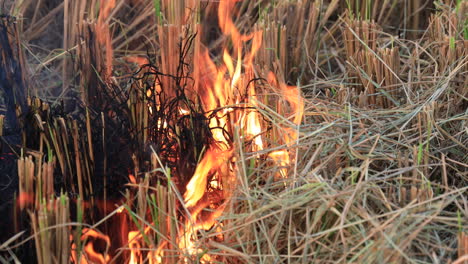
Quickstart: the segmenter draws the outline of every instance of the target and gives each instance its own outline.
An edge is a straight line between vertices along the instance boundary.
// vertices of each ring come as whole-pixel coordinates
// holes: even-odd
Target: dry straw
[[[221,62],[222,49],[232,50],[234,45],[215,28],[217,1],[109,1],[101,5],[96,1],[54,0],[50,7],[42,1],[15,1],[13,14],[30,19],[19,20],[18,29],[28,60],[21,60],[22,68],[32,68],[38,86],[29,93],[39,95],[45,100],[29,99],[28,109],[18,109],[22,128],[23,155],[18,158],[19,196],[31,198],[18,206],[29,210],[38,263],[67,263],[70,253],[70,233],[74,234],[75,252],[84,256],[80,240],[85,234],[80,225],[70,232],[70,201],[63,195],[55,199],[58,177],[91,206],[76,202],[85,212],[75,219],[105,229],[119,213],[128,227],[113,247],[121,247],[108,253],[114,238],[106,238],[106,255],[116,261],[134,259],[140,262],[161,258],[164,263],[197,262],[208,256],[214,261],[225,263],[463,263],[468,255],[466,202],[467,161],[466,110],[468,89],[465,75],[468,70],[466,12],[466,1],[440,1],[426,4],[420,1],[241,1],[236,4],[236,24],[243,33],[262,31],[263,45],[256,56],[252,77],[258,77],[258,96],[253,108],[261,118],[268,147],[256,153],[239,127],[228,127],[236,148],[231,170],[230,188],[223,189],[231,197],[224,202],[224,212],[210,229],[198,231],[194,237],[201,254],[190,255],[178,243],[189,225],[190,209],[184,207],[181,192],[187,179],[178,178],[168,168],[171,159],[148,149],[148,140],[154,137],[154,127],[163,130],[164,119],[152,120],[152,112],[160,110],[164,101],[156,95],[159,88],[190,85],[190,78],[175,78],[165,75],[154,76],[155,69],[150,67],[130,77],[133,69],[149,63],[158,66],[157,70],[177,76],[201,78],[206,72],[193,61],[206,46],[215,62]],[[96,186],[104,185],[103,199],[111,203],[107,173],[114,163],[111,141],[116,133],[122,133],[129,166],[122,177],[132,174],[133,179],[118,202],[126,210],[120,213],[109,208],[105,217],[88,208],[98,206]],[[59,13],[63,15],[59,49],[51,45],[37,50],[33,40],[45,40],[46,30],[53,28]],[[54,114],[57,105],[75,92],[85,105],[72,116]],[[192,33],[197,33],[187,51],[187,65],[181,66],[181,45]],[[10,241],[0,245],[0,260],[14,258]],[[294,96],[306,103],[302,113],[293,113]],[[195,164],[205,150],[191,146],[190,154]],[[278,91],[276,86],[282,82],[299,87]],[[289,165],[283,156],[270,154],[289,153]],[[110,100],[122,108],[108,107]],[[276,78],[267,77],[270,71],[276,74]],[[199,84],[194,84],[194,91],[200,91]],[[173,131],[179,137],[180,126]],[[148,94],[147,87],[155,89]]]

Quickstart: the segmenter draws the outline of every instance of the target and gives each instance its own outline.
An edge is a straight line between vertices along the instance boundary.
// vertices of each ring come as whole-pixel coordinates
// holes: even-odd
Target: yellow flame
[[[205,192],[207,185],[207,181],[210,171],[218,169],[232,154],[232,150],[222,151],[215,149],[209,149],[205,154],[203,158],[197,167],[193,176],[187,185],[187,189],[184,195],[185,205],[188,207],[194,206],[203,196]]]
[[[142,260],[142,256],[140,250],[140,245],[137,239],[140,233],[139,231],[130,231],[128,234],[128,240],[130,251],[130,257],[129,264],[134,264],[143,263]]]

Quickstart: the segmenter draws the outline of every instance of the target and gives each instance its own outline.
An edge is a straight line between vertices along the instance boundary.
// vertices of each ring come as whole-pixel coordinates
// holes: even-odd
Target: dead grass
[[[240,131],[234,129],[236,179],[232,180],[232,198],[226,201],[224,212],[213,227],[196,234],[200,255],[188,255],[175,241],[182,235],[190,212],[183,205],[181,179],[172,175],[162,154],[152,148],[146,151],[155,129],[162,129],[147,111],[151,101],[145,95],[147,82],[159,82],[162,88],[189,85],[183,75],[201,76],[204,70],[194,66],[193,54],[200,52],[202,43],[219,59],[223,45],[233,46],[214,26],[217,3],[210,1],[129,0],[99,5],[97,1],[16,1],[9,12],[20,19],[15,28],[18,35],[22,67],[30,73],[28,94],[42,98],[28,100],[30,123],[23,123],[22,153],[18,160],[19,188],[19,215],[29,209],[30,221],[20,227],[32,230],[31,235],[0,239],[0,262],[7,263],[21,257],[21,246],[34,238],[37,261],[41,263],[65,263],[68,259],[86,258],[79,238],[96,229],[112,236],[100,254],[117,262],[126,262],[130,259],[129,249],[139,248],[143,253],[135,257],[141,262],[162,255],[165,263],[205,261],[223,263],[466,263],[468,252],[468,147],[468,80],[468,50],[467,1],[437,1],[432,5],[417,1],[244,1],[238,3],[237,25],[244,31],[263,30],[263,45],[255,59],[255,77],[267,79],[269,70],[277,75],[277,81],[297,85],[304,96],[305,108],[299,125],[295,122],[299,115],[288,110],[290,100],[266,83],[261,86],[256,110],[272,128],[263,132],[269,140],[266,149],[255,153]],[[122,191],[119,201],[111,200],[108,190],[113,180],[127,181],[128,173],[137,178]],[[130,84],[128,80],[134,69],[147,63],[158,65],[158,70],[174,76],[147,77],[154,69],[149,68],[132,77],[141,78]],[[119,151],[129,154],[124,165],[129,170],[115,176],[109,174]],[[181,46],[188,32],[198,33],[185,57],[191,64],[181,67]],[[269,153],[287,147],[292,163],[286,166],[273,161]],[[72,199],[73,193],[91,204],[75,201],[77,209],[71,209],[67,196],[53,197],[63,190]],[[67,105],[60,115],[51,111],[63,100]],[[203,150],[189,150],[196,163]],[[291,142],[279,140],[283,134],[296,135]],[[64,246],[71,234],[75,248]],[[117,232],[112,223],[126,223]],[[138,231],[132,240],[126,236],[131,230]],[[116,140],[115,134],[123,135],[129,141]],[[102,198],[104,206],[93,206]],[[121,108],[108,105],[110,99]],[[5,122],[0,111],[0,125]],[[23,194],[35,193],[27,199]]]

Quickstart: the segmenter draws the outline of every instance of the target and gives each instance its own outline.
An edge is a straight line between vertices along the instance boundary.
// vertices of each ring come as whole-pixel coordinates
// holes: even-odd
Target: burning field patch
[[[0,261],[51,263],[309,263],[464,262],[468,253],[466,210],[466,161],[467,54],[466,2],[442,1],[424,5],[416,1],[373,2],[345,1],[206,1],[180,0],[54,1],[16,1],[0,23],[0,131],[1,187],[7,191],[0,204],[2,214],[0,238]],[[56,39],[45,38],[47,28],[60,32]]]

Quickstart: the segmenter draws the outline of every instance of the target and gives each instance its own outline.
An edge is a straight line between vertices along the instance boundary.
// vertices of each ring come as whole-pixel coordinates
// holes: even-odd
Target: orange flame
[[[223,65],[216,67],[206,49],[201,52],[199,57],[194,58],[199,68],[194,72],[199,72],[201,76],[196,76],[199,82],[198,91],[204,106],[210,112],[216,109],[224,107],[223,111],[218,111],[216,117],[210,119],[209,125],[212,130],[213,138],[219,143],[216,147],[212,147],[207,152],[197,168],[194,176],[187,186],[187,191],[185,195],[186,204],[188,207],[192,206],[201,198],[203,190],[192,190],[199,186],[205,189],[208,173],[211,168],[220,166],[219,161],[225,159],[231,155],[232,151],[223,153],[215,150],[220,148],[223,152],[229,149],[229,144],[224,132],[230,121],[239,126],[254,140],[255,150],[263,150],[263,143],[260,135],[262,131],[259,114],[253,111],[245,111],[235,120],[229,120],[227,114],[233,110],[226,106],[239,104],[244,95],[248,95],[246,106],[254,107],[257,99],[254,82],[250,82],[254,78],[253,61],[255,56],[262,44],[262,32],[256,32],[246,35],[240,34],[231,17],[231,13],[234,7],[236,0],[224,0],[219,3],[218,15],[220,27],[225,36],[230,36],[234,45],[234,50],[237,54],[237,61],[234,67],[234,61],[226,48],[223,53]],[[252,40],[251,51],[244,55],[246,61],[242,60],[243,43]],[[227,72],[229,77],[225,76]]]
[[[216,65],[210,57],[208,49],[197,45],[194,58],[194,78],[196,82],[194,87],[209,120],[209,125],[214,140],[207,149],[198,164],[192,177],[186,186],[186,190],[183,196],[185,204],[190,214],[189,219],[185,221],[184,233],[178,239],[178,247],[184,249],[190,256],[202,252],[198,247],[197,231],[211,229],[217,219],[222,213],[230,197],[223,186],[222,178],[235,176],[230,166],[234,153],[234,148],[227,134],[233,134],[233,127],[240,128],[243,132],[242,136],[252,143],[252,151],[264,150],[263,132],[260,112],[254,110],[258,108],[259,99],[257,93],[257,89],[253,80],[255,78],[254,63],[255,56],[262,46],[262,32],[258,31],[248,34],[241,34],[232,19],[231,14],[235,8],[236,0],[220,0],[218,14],[220,27],[225,37],[230,37],[233,44],[233,50],[226,48],[223,52],[221,65]],[[299,135],[294,126],[299,126],[302,120],[304,109],[304,102],[298,87],[287,85],[276,77],[272,72],[268,77],[268,83],[280,93],[289,106],[287,111],[290,124],[284,127],[285,135],[280,141],[289,147],[297,140]],[[288,173],[287,167],[291,161],[290,152],[284,148],[273,152],[268,155],[272,161],[280,166],[279,174],[282,178],[286,178]],[[129,245],[131,251],[130,263],[141,263],[143,259],[140,251],[141,235],[136,231],[128,233]],[[208,189],[216,189],[224,193],[223,201],[218,200],[214,210],[207,214],[204,209],[208,207],[213,208],[213,202],[209,198]],[[148,252],[148,260],[159,263],[164,253],[159,249],[154,252]],[[205,254],[202,262],[209,262],[211,257]],[[142,64],[145,60],[133,59],[135,63]],[[180,114],[188,114],[188,110],[180,109]],[[251,45],[250,50],[244,51],[245,45]],[[208,182],[210,178],[216,178],[216,181]]]
[[[199,68],[194,71],[201,75],[196,77],[199,83],[197,86],[203,105],[208,111],[207,118],[213,111],[217,110],[215,117],[210,119],[209,125],[215,141],[206,152],[197,167],[193,176],[187,185],[184,197],[186,207],[191,208],[191,217],[186,223],[184,236],[179,239],[179,248],[185,248],[187,252],[192,255],[199,252],[195,243],[197,230],[211,228],[224,209],[225,203],[219,207],[207,217],[201,217],[202,211],[209,203],[203,198],[206,193],[209,175],[218,170],[230,174],[227,164],[233,155],[233,148],[224,134],[230,125],[238,125],[253,142],[253,151],[263,149],[263,142],[260,136],[262,132],[259,113],[246,110],[240,113],[232,114],[233,110],[229,105],[235,105],[241,103],[248,108],[252,108],[256,106],[257,97],[255,85],[251,80],[255,78],[253,63],[255,55],[262,45],[262,32],[256,32],[243,36],[236,27],[231,17],[230,13],[234,8],[235,1],[231,0],[220,1],[218,12],[220,27],[225,36],[231,36],[237,58],[236,63],[226,48],[223,53],[223,64],[217,67],[210,58],[207,50],[202,50],[195,59]],[[248,41],[252,42],[250,51],[243,55],[243,45]],[[218,178],[212,185],[220,189],[222,185]],[[204,262],[209,261],[209,256],[205,256]],[[246,94],[248,98],[243,99]]]
[[[87,228],[83,228],[82,232],[81,241],[85,242],[84,249],[84,254],[79,257],[77,255],[75,242],[72,244],[71,263],[87,264],[104,264],[110,262],[110,257],[107,253],[107,251],[110,246],[111,242],[109,237],[100,233],[95,230]],[[106,242],[105,252],[103,253],[97,252],[95,249],[95,241],[100,240]]]
[[[187,190],[184,195],[185,202],[187,207],[192,207],[201,199],[205,192],[207,185],[207,181],[210,171],[214,169],[218,169],[222,164],[226,162],[225,159],[230,157],[232,154],[232,150],[225,151],[221,151],[214,149],[209,149],[200,163],[197,167],[195,172],[193,176],[187,185]]]
[[[269,154],[269,157],[273,159],[273,161],[281,167],[279,171],[279,175],[283,178],[286,178],[287,176],[287,170],[286,166],[290,163],[290,160],[288,152],[285,150],[277,150],[279,151],[275,151]]]

